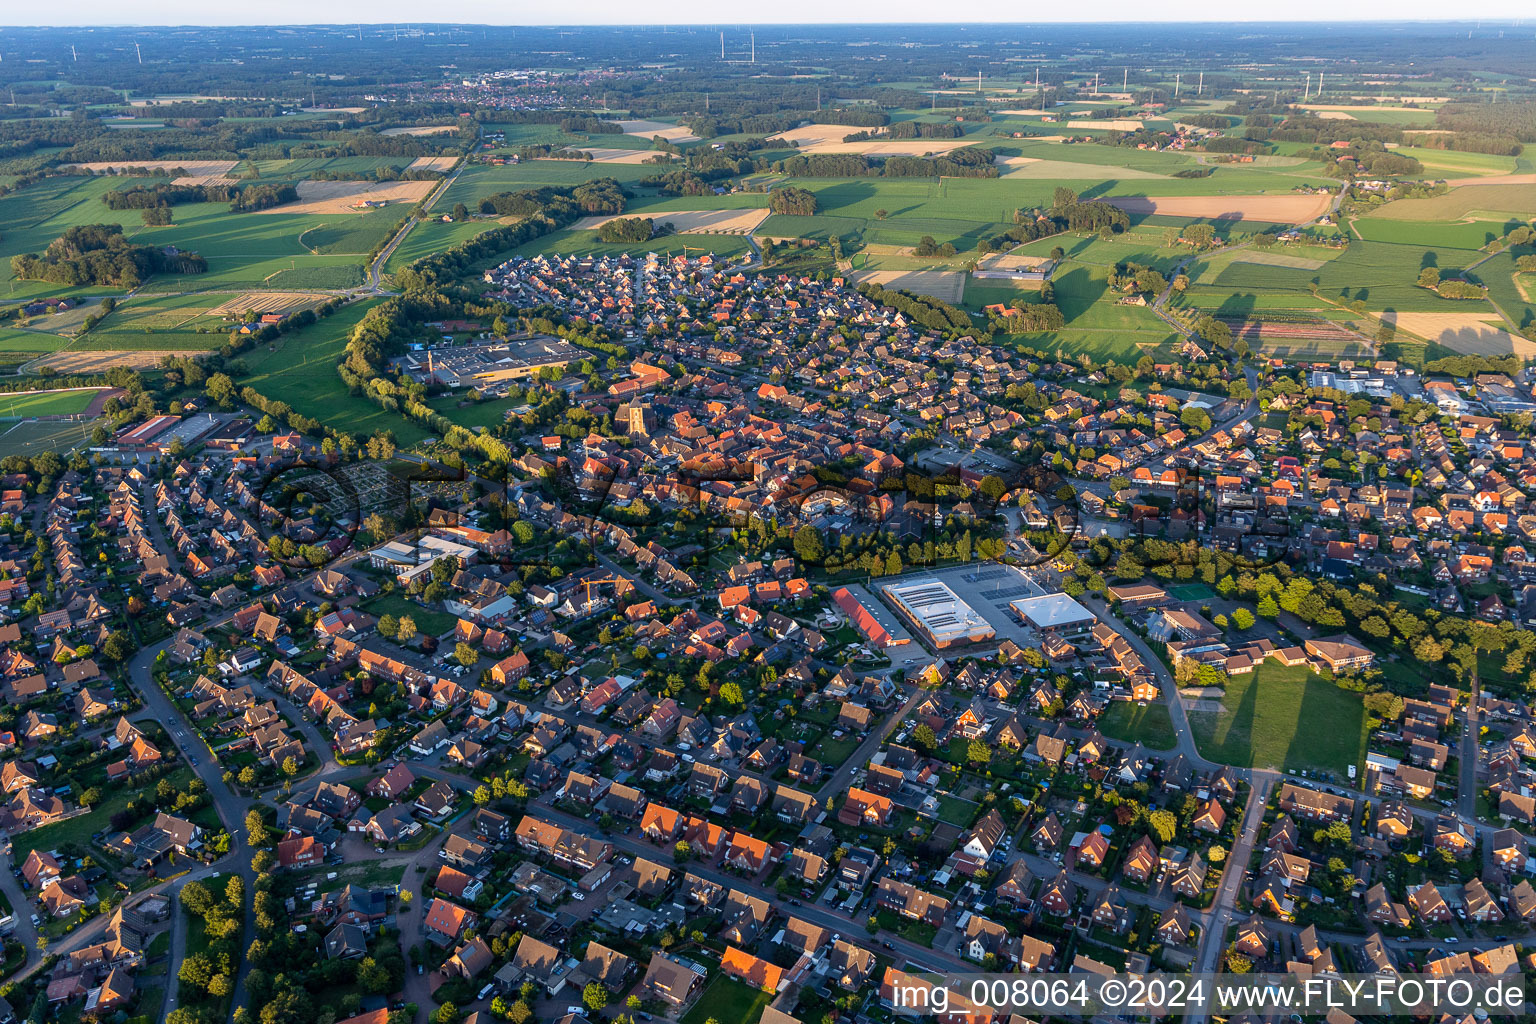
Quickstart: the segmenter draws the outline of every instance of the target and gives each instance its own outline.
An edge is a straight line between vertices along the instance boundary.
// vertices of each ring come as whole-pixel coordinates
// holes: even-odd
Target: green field
[[[1176,735],[1168,707],[1163,702],[1152,702],[1143,707],[1131,701],[1112,701],[1100,716],[1097,724],[1101,732],[1109,738],[1127,742],[1140,743],[1154,750],[1170,750],[1176,744]]]
[[[47,421],[32,420],[19,422],[14,425],[0,424],[0,457],[15,455],[31,456],[46,451],[64,451],[88,442],[95,424],[91,422]]]
[[[1516,273],[1515,253],[1505,252],[1493,257],[1478,267],[1475,273],[1488,288],[1490,298],[1523,330],[1536,322],[1536,273]]]
[[[1439,267],[1443,273],[1463,268],[1483,258],[1485,254],[1472,249],[1432,243],[1405,244],[1357,239],[1318,269],[1286,268],[1232,260],[1211,280],[1200,263],[1190,269],[1191,278],[1200,283],[1176,299],[1179,305],[1221,309],[1232,312],[1266,308],[1324,308],[1329,303],[1346,304],[1361,300],[1370,311],[1468,312],[1468,303],[1449,300],[1416,286],[1417,273],[1425,266]],[[1315,283],[1319,297],[1313,298],[1308,288]]]
[[[1178,335],[1148,307],[1117,304],[1121,294],[1110,290],[1107,279],[1110,266],[1067,259],[1059,266],[1052,278],[1056,302],[1065,317],[1066,329],[1055,334],[1031,334],[1012,336],[1031,348],[1057,352],[1087,352],[1095,357],[1133,364],[1143,352],[1156,353],[1172,349]],[[1002,282],[971,280],[965,289],[964,306],[977,311],[988,304],[1032,299],[1036,293]],[[1099,243],[1104,246],[1097,258],[1111,258],[1113,243]]]
[[[77,389],[71,390],[32,392],[0,392],[0,418],[15,419],[44,416],[73,415],[84,412],[95,396],[97,389]]]
[[[392,431],[399,446],[410,446],[429,436],[423,429],[400,415],[387,412],[370,400],[350,394],[334,368],[344,356],[348,333],[373,305],[373,300],[352,305],[308,327],[288,333],[272,345],[262,346],[239,356],[247,371],[237,382],[242,386],[251,386],[266,397],[286,402],[295,410],[357,434],[370,435],[379,430]]]
[[[232,213],[223,202],[176,205],[172,226],[145,228],[139,210],[110,211],[99,197],[108,190],[132,186],[136,179],[56,176],[0,199],[0,224],[6,225],[0,243],[0,296],[8,298],[121,291],[109,288],[68,288],[44,282],[15,282],[8,257],[21,252],[39,252],[71,226],[111,222],[123,225],[125,235],[142,244],[171,244],[201,254],[209,263],[208,273],[191,277],[161,275],[148,283],[147,291],[236,290],[259,287],[346,288],[363,283],[362,257],[401,216],[398,210],[383,210],[353,216],[270,213]],[[311,251],[300,238],[311,232],[310,244],[323,243],[321,252]]]
[[[1359,765],[1364,755],[1367,735],[1362,700],[1357,693],[1340,689],[1301,666],[1282,667],[1267,662],[1251,674],[1228,678],[1221,712],[1190,712],[1188,716],[1200,751],[1206,758],[1241,767],[1296,769],[1325,769],[1343,777],[1351,764]],[[1328,723],[1328,729],[1317,728],[1315,723]]]
[[[1491,185],[1470,184],[1454,188],[1443,195],[1395,200],[1372,211],[1368,219],[1404,220],[1422,222],[1443,222],[1476,218],[1511,222],[1511,226],[1528,221],[1536,214],[1536,184],[1499,184]]]
[[[1491,174],[1507,174],[1515,171],[1517,162],[1515,157],[1408,146],[1400,146],[1395,149],[1396,153],[1419,160],[1426,170],[1426,177],[1462,177]]]

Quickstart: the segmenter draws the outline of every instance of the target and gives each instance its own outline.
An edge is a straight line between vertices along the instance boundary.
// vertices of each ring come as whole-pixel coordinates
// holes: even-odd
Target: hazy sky
[[[641,23],[714,24],[724,17],[739,25],[749,9],[722,5],[716,0],[677,0],[659,5],[638,6],[631,0],[574,0],[564,3],[535,3],[498,0],[456,0],[432,5],[413,0],[269,0],[257,5],[219,5],[200,0],[146,0],[127,6],[119,0],[74,0],[59,4],[32,4],[14,0],[0,5],[0,25],[209,24],[418,23],[422,20],[479,24],[612,24]],[[1067,5],[1048,8],[1015,0],[969,0],[963,5],[936,3],[931,0],[778,0],[772,5],[751,8],[758,24],[832,22],[1008,22],[1143,21],[1152,16],[1161,21],[1386,20],[1512,18],[1536,14],[1530,0],[1479,0],[1450,8],[1436,0],[1365,0],[1353,4],[1336,0],[1225,0],[1169,0],[1154,7],[1131,0],[1103,0],[1091,6]]]

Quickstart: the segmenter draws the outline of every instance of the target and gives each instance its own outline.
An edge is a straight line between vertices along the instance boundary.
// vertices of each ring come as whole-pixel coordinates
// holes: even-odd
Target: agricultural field
[[[1415,284],[1420,269],[1434,265],[1445,273],[1472,265],[1486,255],[1475,250],[1443,246],[1401,244],[1355,239],[1344,249],[1309,248],[1306,255],[1322,259],[1325,253],[1333,253],[1317,270],[1257,264],[1228,254],[1213,254],[1187,271],[1196,285],[1178,299],[1178,304],[1198,307],[1319,309],[1331,306],[1339,309],[1360,301],[1368,311],[1468,312],[1469,302],[1446,299]],[[1218,269],[1206,266],[1207,261],[1226,264]]]
[[[502,255],[500,260],[515,255],[529,256],[544,253],[567,255],[589,255],[623,253],[640,254],[655,252],[665,255],[683,255],[685,245],[693,256],[707,251],[718,257],[730,259],[752,254],[750,244],[745,235],[675,235],[634,243],[606,243],[598,241],[594,232],[564,229],[531,241]]]
[[[1379,219],[1413,221],[1426,224],[1470,219],[1528,222],[1536,211],[1536,183],[1528,184],[1472,184],[1459,186],[1442,195],[1419,198],[1401,199],[1378,208],[1363,220]]]
[[[343,214],[359,221],[344,235],[336,234],[338,215],[320,216],[295,213],[285,206],[265,213],[232,213],[223,202],[176,205],[172,226],[145,227],[139,210],[110,211],[100,198],[104,192],[132,184],[136,179],[58,177],[49,179],[0,199],[0,222],[6,225],[0,244],[0,293],[5,299],[115,292],[109,288],[70,288],[45,282],[16,282],[10,266],[11,254],[40,251],[71,226],[99,223],[123,224],[125,237],[144,244],[170,244],[201,254],[209,263],[209,272],[193,277],[160,275],[146,282],[145,292],[170,292],[232,290],[264,287],[342,289],[363,284],[363,256],[397,221],[402,211],[386,209],[369,214]],[[314,251],[300,239],[313,229],[321,229],[314,238],[338,251]],[[354,232],[366,230],[367,238]]]
[[[308,327],[288,333],[270,345],[261,346],[240,356],[248,372],[236,382],[241,386],[250,386],[269,398],[286,402],[298,412],[341,425],[355,433],[370,434],[378,430],[392,431],[401,447],[412,445],[426,438],[426,432],[397,414],[388,413],[368,399],[350,395],[335,368],[344,355],[347,335],[375,303],[371,300],[352,305]]]
[[[501,219],[475,220],[460,222],[446,222],[436,219],[416,223],[392,252],[382,269],[387,274],[396,272],[425,257],[452,247],[505,223]]]
[[[768,215],[766,208],[700,211],[679,211],[653,210],[636,213],[627,211],[622,217],[641,216],[651,217],[656,227],[669,223],[677,234],[749,234],[762,224]],[[570,226],[572,230],[597,230],[619,216],[595,216],[580,219]]]
[[[1472,153],[1412,146],[1398,146],[1393,150],[1398,154],[1416,159],[1424,166],[1427,178],[1473,177],[1487,175],[1502,175],[1512,173],[1517,167],[1516,157]]]

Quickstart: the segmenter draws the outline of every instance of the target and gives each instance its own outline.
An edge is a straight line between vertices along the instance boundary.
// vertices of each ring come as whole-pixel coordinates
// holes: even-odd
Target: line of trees
[[[249,212],[267,209],[283,204],[297,201],[300,197],[294,184],[277,184],[249,186],[240,190],[231,200],[231,211],[236,212]]]

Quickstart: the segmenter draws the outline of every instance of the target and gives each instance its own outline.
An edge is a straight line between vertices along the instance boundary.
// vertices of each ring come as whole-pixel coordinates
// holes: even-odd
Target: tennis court
[[[1170,595],[1180,602],[1206,601],[1213,599],[1215,595],[1205,584],[1187,584],[1169,588]]]

